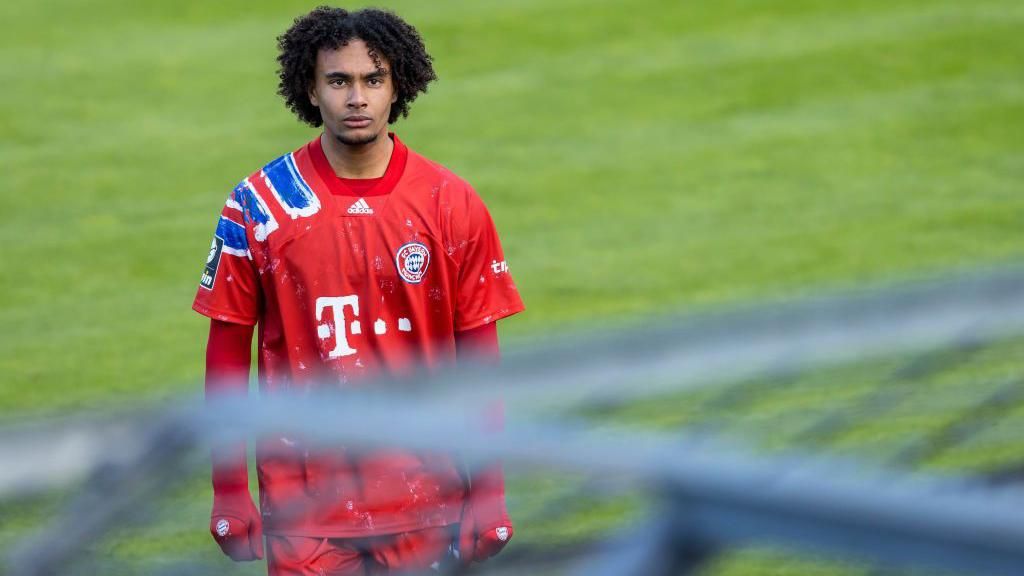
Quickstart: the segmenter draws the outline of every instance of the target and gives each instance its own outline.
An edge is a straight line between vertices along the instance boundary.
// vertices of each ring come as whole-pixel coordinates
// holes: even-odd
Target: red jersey
[[[332,171],[318,137],[296,151],[278,158],[243,180],[230,195],[221,214],[193,308],[209,318],[258,326],[260,393],[305,389],[325,381],[334,386],[350,386],[377,375],[406,375],[421,367],[436,367],[455,360],[455,332],[475,328],[523,310],[490,215],[475,191],[455,174],[407,149],[394,135],[394,150],[385,176],[359,196]],[[354,454],[341,447],[312,455],[298,438],[277,437],[260,442],[257,453],[264,530],[269,534],[356,537],[401,532],[458,522],[464,488],[455,463],[448,456],[396,451]]]

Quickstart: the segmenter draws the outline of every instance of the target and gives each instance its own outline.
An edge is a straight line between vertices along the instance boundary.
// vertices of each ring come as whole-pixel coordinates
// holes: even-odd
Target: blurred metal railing
[[[944,349],[963,355],[988,342],[1024,334],[1024,269],[1013,267],[837,295],[659,321],[631,330],[563,337],[506,355],[502,370],[469,366],[454,372],[418,377],[415,386],[390,381],[370,392],[202,403],[188,400],[171,407],[7,426],[0,430],[0,500],[82,482],[78,494],[46,528],[14,545],[7,558],[8,573],[28,576],[66,573],[69,565],[84,567],[90,546],[112,529],[142,519],[147,503],[186,471],[204,465],[199,445],[286,430],[323,442],[367,447],[396,446],[461,453],[473,464],[494,459],[596,475],[625,477],[655,494],[657,512],[649,521],[582,557],[574,574],[679,574],[696,566],[720,550],[746,542],[770,543],[902,566],[922,566],[984,574],[1024,574],[1024,491],[967,478],[938,477],[880,468],[874,464],[800,453],[767,455],[701,436],[653,434],[564,418],[564,408],[619,405],[660,394],[896,354]],[[938,432],[942,443],[983,426],[985,417],[1021,395],[1020,379],[1011,378],[993,395],[979,399],[969,417]],[[504,433],[481,435],[473,417],[499,398],[506,404],[510,418]],[[843,418],[833,413],[813,426],[827,433],[843,426]],[[902,455],[919,459],[929,445],[911,442]],[[180,573],[202,573],[202,568],[182,561]]]

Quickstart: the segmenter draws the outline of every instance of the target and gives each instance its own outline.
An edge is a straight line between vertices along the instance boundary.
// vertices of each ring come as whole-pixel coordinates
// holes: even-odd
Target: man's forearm
[[[212,320],[209,335],[206,356],[205,394],[207,398],[222,396],[246,397],[248,391],[253,327],[244,325]],[[215,444],[212,449],[213,473],[212,477],[215,493],[221,493],[248,490],[246,445],[244,441],[230,444]]]

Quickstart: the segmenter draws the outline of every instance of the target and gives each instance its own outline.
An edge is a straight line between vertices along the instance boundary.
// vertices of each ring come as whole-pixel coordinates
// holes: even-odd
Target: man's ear
[[[315,88],[315,85],[311,83],[307,91],[308,97],[312,105],[316,107],[319,107],[318,99]]]

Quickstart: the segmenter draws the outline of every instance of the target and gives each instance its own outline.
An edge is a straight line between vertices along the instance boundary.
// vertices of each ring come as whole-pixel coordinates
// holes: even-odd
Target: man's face
[[[386,134],[391,105],[398,99],[390,73],[389,61],[378,55],[376,64],[367,45],[362,40],[354,39],[347,44],[335,50],[322,49],[318,52],[314,83],[309,95],[311,102],[319,107],[326,133],[344,144],[352,146],[367,144]]]

